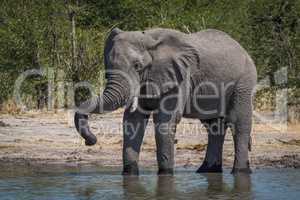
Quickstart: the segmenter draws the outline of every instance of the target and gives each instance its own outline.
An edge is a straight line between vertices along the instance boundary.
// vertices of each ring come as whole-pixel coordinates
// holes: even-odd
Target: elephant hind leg
[[[233,135],[235,155],[234,160],[234,165],[231,173],[236,173],[240,172],[247,173],[251,173],[249,161],[249,152],[251,149],[251,137],[250,137],[252,126],[252,99],[251,88],[247,87],[243,85],[239,85],[234,93],[233,103],[233,107],[230,113],[232,123],[231,127]]]
[[[196,172],[199,173],[218,172],[222,172],[222,155],[224,140],[225,135],[227,127],[223,119],[219,119],[207,120],[203,120],[201,121],[205,126],[207,130],[208,134],[208,144],[204,161],[200,167]]]

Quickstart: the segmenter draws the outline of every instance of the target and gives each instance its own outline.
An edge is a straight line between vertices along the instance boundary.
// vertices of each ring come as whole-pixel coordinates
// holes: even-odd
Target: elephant
[[[86,145],[92,145],[97,142],[97,138],[91,131],[88,124],[88,116],[92,113],[100,114],[113,111],[121,107],[125,107],[123,118],[123,175],[139,175],[138,161],[145,130],[150,116],[153,117],[156,145],[156,152],[158,167],[158,174],[174,174],[174,150],[176,126],[182,118],[193,118],[204,124],[208,133],[208,143],[204,160],[198,169],[197,173],[216,172],[222,172],[222,153],[225,134],[228,127],[232,131],[234,146],[234,161],[231,173],[251,173],[249,161],[249,151],[251,150],[252,108],[252,99],[257,80],[257,74],[255,64],[250,56],[243,47],[229,35],[221,31],[213,29],[208,29],[193,33],[185,33],[172,29],[156,28],[143,31],[124,31],[118,28],[113,28],[106,39],[104,47],[104,59],[106,84],[102,94],[89,99],[81,103],[76,109],[74,121],[77,130],[85,140]]]

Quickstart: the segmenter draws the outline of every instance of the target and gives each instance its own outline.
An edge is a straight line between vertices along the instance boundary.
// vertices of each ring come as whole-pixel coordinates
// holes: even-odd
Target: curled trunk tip
[[[76,112],[74,118],[75,126],[77,130],[80,134],[85,140],[85,144],[88,146],[90,146],[96,144],[97,140],[96,136],[91,132],[88,123],[88,115],[79,113],[80,112]]]

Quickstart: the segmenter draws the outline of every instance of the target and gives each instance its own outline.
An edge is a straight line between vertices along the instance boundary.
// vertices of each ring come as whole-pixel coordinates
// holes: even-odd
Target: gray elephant
[[[138,163],[140,150],[146,126],[150,115],[152,114],[155,127],[155,135],[157,151],[158,174],[172,174],[174,166],[174,147],[176,127],[182,117],[197,118],[206,126],[208,133],[208,144],[205,159],[197,172],[222,172],[222,153],[225,133],[227,128],[231,128],[233,135],[235,154],[232,173],[242,172],[250,173],[248,150],[250,150],[251,139],[250,135],[252,123],[252,92],[256,84],[257,78],[256,67],[247,52],[234,40],[228,35],[221,31],[210,29],[190,34],[186,34],[172,29],[154,29],[143,31],[123,31],[115,27],[107,38],[104,51],[104,58],[107,83],[102,95],[82,103],[75,114],[75,123],[77,130],[86,141],[86,145],[92,145],[96,143],[97,139],[91,132],[88,125],[88,114],[109,112],[126,105],[123,120],[123,174],[138,174]]]

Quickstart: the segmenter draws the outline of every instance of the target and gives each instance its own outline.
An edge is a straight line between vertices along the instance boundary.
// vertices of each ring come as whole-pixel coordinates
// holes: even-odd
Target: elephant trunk
[[[97,142],[97,138],[91,131],[88,124],[88,113],[96,113],[100,114],[113,111],[124,105],[130,98],[130,84],[123,78],[119,76],[110,76],[107,83],[102,95],[91,99],[81,104],[79,108],[75,113],[74,119],[75,125],[77,130],[80,134],[85,140],[85,145],[93,145]]]

